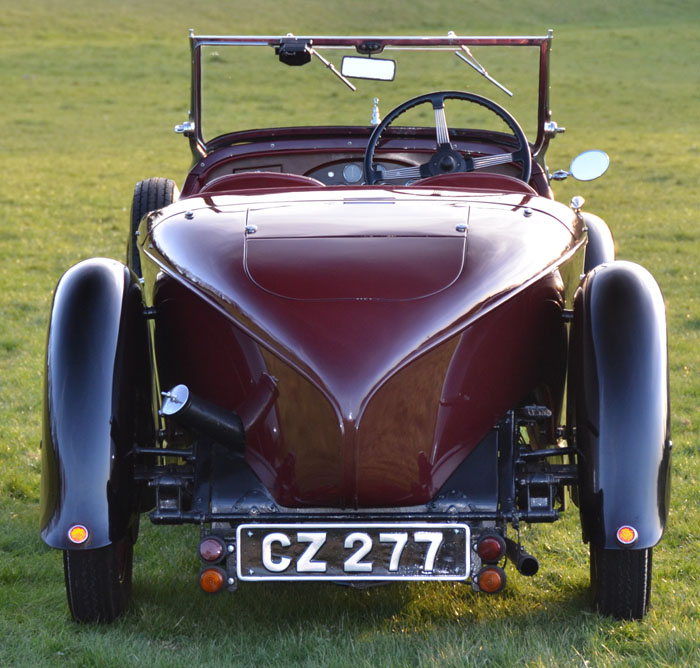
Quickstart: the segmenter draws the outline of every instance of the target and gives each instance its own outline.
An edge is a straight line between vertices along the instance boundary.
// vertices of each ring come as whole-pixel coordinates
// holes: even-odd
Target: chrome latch
[[[544,124],[544,132],[548,137],[553,138],[560,134],[564,133],[567,129],[564,127],[559,127],[555,121],[546,121]]]
[[[585,200],[581,195],[577,195],[572,198],[570,203],[570,207],[574,212],[579,221],[583,222],[584,220],[583,216],[581,211],[585,202]]]
[[[571,199],[570,206],[576,214],[579,214],[585,203],[585,199],[580,195],[576,195]]]
[[[175,126],[174,129],[175,133],[182,134],[187,136],[193,133],[195,129],[195,124],[191,121],[187,121],[183,123]]]

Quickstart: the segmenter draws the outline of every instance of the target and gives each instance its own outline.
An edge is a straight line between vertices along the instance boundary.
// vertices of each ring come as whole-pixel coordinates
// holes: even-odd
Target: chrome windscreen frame
[[[354,48],[359,54],[380,53],[385,49],[442,50],[464,47],[479,46],[530,47],[539,49],[539,80],[538,85],[537,136],[533,145],[533,159],[542,162],[550,140],[556,133],[552,131],[551,111],[549,107],[549,62],[553,33],[550,29],[546,36],[458,36],[453,34],[443,37],[413,36],[293,36],[295,40],[324,49],[343,49]],[[191,101],[188,121],[176,127],[176,131],[188,137],[195,162],[208,154],[210,150],[202,135],[202,46],[267,46],[276,49],[292,36],[228,36],[196,35],[192,29],[189,34],[191,53]]]

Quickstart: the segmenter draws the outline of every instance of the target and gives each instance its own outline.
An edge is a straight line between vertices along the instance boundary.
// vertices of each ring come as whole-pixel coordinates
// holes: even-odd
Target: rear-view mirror
[[[393,81],[395,74],[396,64],[395,60],[385,59],[345,56],[342,61],[341,68],[342,75],[346,77],[387,81]]]

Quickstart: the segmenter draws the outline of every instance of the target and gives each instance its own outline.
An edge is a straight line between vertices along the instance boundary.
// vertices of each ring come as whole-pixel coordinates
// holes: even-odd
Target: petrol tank
[[[224,195],[185,198],[149,220],[143,244],[147,292],[155,310],[155,346],[161,388],[185,382],[194,393],[225,408],[249,415],[246,437],[246,459],[280,505],[352,508],[413,505],[427,502],[509,409],[527,401],[545,402],[556,414],[562,398],[566,360],[566,332],[562,311],[571,300],[583,263],[584,230],[572,212],[558,203],[533,195],[453,192],[419,188],[329,189],[254,196]]]

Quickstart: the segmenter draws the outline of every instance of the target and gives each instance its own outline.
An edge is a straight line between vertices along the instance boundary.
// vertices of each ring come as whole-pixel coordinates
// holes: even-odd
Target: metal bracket
[[[195,128],[195,123],[189,120],[181,124],[176,125],[174,128],[174,133],[182,134],[188,137],[193,135]]]
[[[544,122],[544,130],[546,137],[553,138],[560,134],[564,133],[567,129],[564,127],[559,127],[555,121],[549,121]]]

